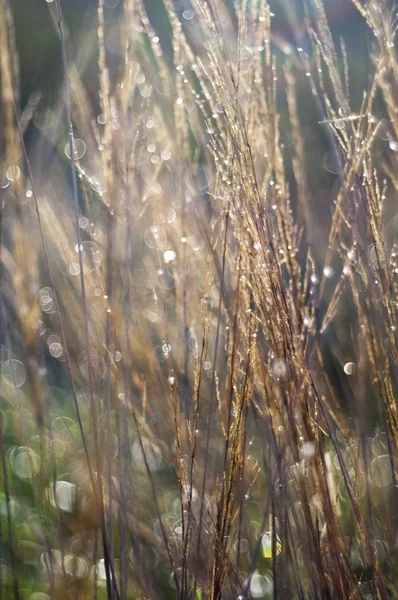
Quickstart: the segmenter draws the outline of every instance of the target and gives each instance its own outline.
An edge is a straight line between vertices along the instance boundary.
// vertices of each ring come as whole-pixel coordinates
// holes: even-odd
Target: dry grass
[[[398,561],[397,412],[397,248],[394,220],[398,183],[397,57],[394,45],[395,13],[384,0],[368,3],[352,0],[372,34],[370,84],[357,108],[350,104],[350,56],[343,41],[337,47],[321,0],[283,3],[303,48],[294,48],[273,30],[272,12],[266,0],[243,0],[234,4],[199,0],[181,16],[170,0],[164,0],[164,29],[155,31],[142,0],[123,0],[117,28],[110,29],[100,0],[95,26],[88,27],[80,46],[71,43],[60,0],[47,4],[60,40],[64,79],[58,102],[50,106],[37,92],[24,107],[19,100],[18,58],[9,0],[0,0],[1,160],[1,414],[0,598],[136,599],[359,598],[395,599]],[[310,175],[325,168],[336,175],[332,199],[315,208]],[[312,143],[328,152],[322,164],[308,164],[309,143],[301,120],[310,112]],[[98,92],[94,101],[82,74],[97,55]]]

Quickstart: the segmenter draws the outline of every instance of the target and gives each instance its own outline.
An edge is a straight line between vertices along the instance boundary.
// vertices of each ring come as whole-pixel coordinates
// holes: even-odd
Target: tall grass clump
[[[88,6],[78,35],[68,25],[66,0],[47,0],[48,27],[56,38],[58,66],[51,95],[36,89],[22,98],[15,0],[0,0],[0,317],[1,321],[0,448],[0,599],[39,600],[118,600],[381,599],[397,598],[398,540],[398,354],[397,350],[398,232],[398,56],[394,45],[398,12],[387,0],[346,0],[366,67],[362,75],[354,58],[356,40],[339,37],[331,24],[334,4],[315,0],[192,0],[190,4],[165,0],[101,0]]]

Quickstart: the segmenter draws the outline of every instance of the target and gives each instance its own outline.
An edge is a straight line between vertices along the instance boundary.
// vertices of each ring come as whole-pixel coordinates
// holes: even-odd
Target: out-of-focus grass
[[[362,90],[350,42],[338,39],[320,0],[269,5],[265,0],[219,3],[203,0],[183,6],[168,0],[159,6],[128,0],[111,9],[109,0],[85,11],[81,37],[70,32],[61,1],[48,2],[49,20],[57,36],[61,62],[53,80],[62,81],[55,99],[38,90],[22,101],[11,1],[0,0],[1,388],[0,598],[115,599],[396,598],[398,488],[396,478],[398,427],[396,404],[397,244],[395,240],[398,133],[396,117],[397,59],[394,45],[396,13],[383,0],[365,5],[353,0],[359,26],[369,31],[368,86]]]

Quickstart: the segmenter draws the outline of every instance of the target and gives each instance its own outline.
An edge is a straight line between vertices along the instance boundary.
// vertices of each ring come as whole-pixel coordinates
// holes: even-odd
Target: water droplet
[[[312,458],[315,454],[315,443],[313,442],[307,442],[303,444],[302,448],[302,452],[305,458],[308,459]]]
[[[63,564],[66,574],[72,577],[83,578],[88,572],[88,566],[86,562],[83,558],[72,555],[64,556]]]
[[[156,361],[160,363],[166,361],[168,357],[168,352],[164,353],[163,346],[156,346],[153,350],[152,354]],[[148,320],[150,320],[147,315],[145,315]]]
[[[356,368],[356,367],[355,363],[351,362],[349,362],[344,365],[344,372],[348,375],[352,375],[354,372]]]
[[[164,252],[164,258],[165,262],[170,262],[176,259],[176,252],[173,250],[168,250]]]
[[[55,499],[54,496],[54,489],[53,485],[50,486],[49,491],[49,497],[51,504],[66,512],[72,512],[74,507],[76,495],[76,486],[70,482],[64,481],[57,481],[55,484]]]
[[[11,452],[9,457],[10,465],[17,476],[23,479],[30,479],[37,474],[40,468],[40,457],[31,448],[25,447],[16,447]]]
[[[325,266],[323,270],[323,272],[324,276],[328,279],[332,277],[334,273],[333,269],[329,266]]]
[[[61,571],[61,565],[62,555],[60,551],[53,549],[51,549],[49,553],[47,552],[41,554],[40,559],[42,566],[47,568],[50,563],[55,572],[60,573]]]
[[[41,131],[45,131],[52,128],[55,123],[55,116],[54,112],[50,109],[45,107],[39,107],[34,110],[33,121],[34,125]]]
[[[147,246],[154,249],[161,247],[165,243],[167,238],[166,233],[163,228],[154,225],[148,228],[145,232],[144,236],[144,240]]]
[[[350,261],[354,261],[355,259],[355,252],[352,250],[351,250],[347,252],[347,257]]]
[[[161,158],[166,161],[170,159],[171,157],[171,153],[167,150],[163,150],[161,153]]]
[[[93,379],[97,381],[103,378],[105,374],[106,370],[106,366],[104,361],[97,351],[93,350],[90,352],[93,375]],[[84,378],[87,380],[89,379],[88,364],[88,359],[86,353],[82,352],[79,357],[78,363],[80,371]]]
[[[211,289],[211,294],[213,298],[217,300],[218,299],[220,298],[220,289],[218,284],[214,284]]]
[[[89,224],[89,220],[85,217],[83,216],[79,218],[79,224],[80,228],[85,229],[87,228]]]
[[[58,342],[52,342],[49,347],[49,351],[52,357],[59,358],[63,353],[63,346]]]
[[[397,152],[398,152],[398,141],[394,140],[390,140],[389,143],[389,147],[392,151]]]
[[[102,261],[102,255],[100,251],[98,246],[93,242],[89,241],[82,242],[80,247],[82,255],[83,265],[83,269],[85,273],[94,271]],[[77,245],[75,249],[77,252]]]
[[[77,160],[81,159],[85,154],[86,152],[86,145],[84,141],[82,139],[78,138],[74,138],[73,141],[73,151],[74,159]],[[64,152],[67,157],[67,158],[71,159],[70,147],[70,143],[68,142],[65,147]]]
[[[97,574],[97,576],[99,579],[106,580],[106,572],[105,563],[104,559],[100,559],[97,563],[96,568]],[[93,571],[95,568],[95,567],[93,567]]]
[[[186,20],[190,20],[194,18],[195,14],[192,10],[187,10],[183,12],[183,18]]]
[[[261,538],[261,542],[263,553],[264,558],[272,558],[272,535],[270,532],[266,532]],[[281,542],[278,534],[275,534],[275,538],[276,554],[280,554],[281,550]]]
[[[382,432],[375,436],[375,437],[372,441],[372,450],[373,454],[377,457],[384,454],[387,454],[389,450],[388,447],[388,441],[387,436],[385,432]]]
[[[335,129],[339,130],[343,130],[344,129],[346,125],[344,121],[342,120],[336,120],[338,121],[334,121],[334,125]]]
[[[6,178],[11,182],[15,181],[19,179],[21,174],[20,168],[16,165],[11,165],[6,171]]]
[[[288,371],[288,366],[285,360],[281,359],[278,359],[273,362],[272,367],[272,371],[274,376],[278,379],[285,379],[288,375],[289,369]]]
[[[262,598],[266,595],[271,593],[273,589],[273,584],[271,579],[260,574],[259,571],[254,571],[254,572],[250,580],[250,593],[253,598]]]
[[[1,365],[1,375],[5,383],[11,387],[18,387],[22,386],[26,379],[26,375],[25,368],[22,362],[16,359],[8,360]]]
[[[240,541],[239,548],[240,553],[244,553],[248,552],[250,547],[247,539],[242,538]],[[235,542],[234,547],[235,551],[239,550],[238,549],[238,542],[239,541]]]
[[[40,290],[39,294],[40,298],[40,306],[43,311],[44,312],[48,313],[52,312],[53,306],[53,292],[51,288],[45,287]]]
[[[80,267],[78,263],[72,263],[69,267],[69,271],[71,275],[76,276],[80,274]]]
[[[393,480],[392,476],[390,456],[387,454],[376,457],[372,462],[370,468],[371,475],[374,483],[377,487],[387,487],[391,485]]]
[[[351,270],[349,266],[345,265],[343,268],[343,275],[348,276],[350,275],[352,271]]]
[[[323,165],[325,170],[333,174],[339,174],[341,168],[339,164],[344,164],[342,153],[340,150],[335,151],[331,151],[327,152],[323,158]]]

